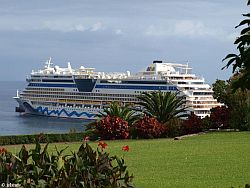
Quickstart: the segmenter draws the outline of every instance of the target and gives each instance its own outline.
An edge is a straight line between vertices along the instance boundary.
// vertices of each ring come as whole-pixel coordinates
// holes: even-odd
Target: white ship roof
[[[77,69],[72,69],[70,62],[68,62],[68,66],[66,68],[62,68],[58,66],[54,66],[50,58],[45,64],[44,68],[37,71],[32,71],[30,76],[44,76],[63,75],[81,77],[88,77],[98,79],[140,79],[169,80],[176,81],[176,80],[180,81],[193,80],[204,82],[204,77],[199,77],[192,73],[192,68],[187,65],[189,64],[178,64],[159,61],[155,61],[140,72],[133,74],[130,73],[130,71],[122,72],[96,72],[94,68],[87,67],[81,66]]]

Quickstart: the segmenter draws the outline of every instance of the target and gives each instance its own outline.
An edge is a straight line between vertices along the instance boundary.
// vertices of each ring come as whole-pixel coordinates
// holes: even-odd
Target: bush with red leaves
[[[129,127],[128,122],[125,121],[121,118],[114,116],[110,116],[108,115],[102,119],[97,123],[96,127],[99,132],[102,139],[108,140],[113,139],[111,140],[118,139],[125,139],[129,137]]]
[[[166,123],[164,125],[165,129],[165,133],[166,137],[175,137],[180,135],[181,134],[181,130],[182,124],[184,120],[179,118],[174,118],[172,119]]]
[[[188,118],[189,119],[184,120],[181,126],[181,133],[182,135],[191,134],[197,133],[202,131],[202,119],[194,114],[195,113],[191,113]]]
[[[227,107],[223,106],[222,107],[218,107],[211,109],[210,120],[211,124],[211,128],[220,128],[224,129],[229,128],[230,111]]]
[[[144,116],[143,118],[137,121],[134,125],[134,129],[137,136],[137,137],[142,138],[157,138],[161,137],[164,132],[164,128],[161,123],[156,120],[155,118],[147,116]]]

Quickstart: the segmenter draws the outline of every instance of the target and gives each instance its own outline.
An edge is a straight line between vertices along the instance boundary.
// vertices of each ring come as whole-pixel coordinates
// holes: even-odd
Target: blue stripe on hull
[[[76,88],[77,87],[76,84],[52,84],[38,83],[31,83],[27,86],[43,87],[64,87],[69,88],[67,87],[72,88]]]
[[[116,85],[102,84],[104,85],[97,84],[95,87],[95,88],[100,89],[126,89],[143,90],[163,90],[176,91],[178,90],[176,86],[151,86],[133,85],[122,85],[118,84]],[[91,92],[93,88],[88,88],[86,91],[80,88],[78,88],[76,84],[54,84],[36,83],[31,83],[27,86],[44,87],[58,87],[73,88],[77,88],[81,91],[87,92]]]
[[[95,88],[110,89],[126,89],[143,90],[162,90],[177,91],[177,87],[175,86],[150,86],[134,85],[111,85],[105,84],[107,85],[96,85]]]
[[[53,110],[49,111],[47,107],[44,108],[44,110],[41,106],[36,109],[38,113],[46,114],[49,115],[49,116],[55,114],[53,115],[61,116],[62,113],[64,113],[68,116],[66,117],[71,117],[75,115],[75,116],[79,117],[83,116],[87,116],[89,118],[94,118],[95,114],[91,114],[86,112],[83,112],[79,113],[75,111],[73,111],[69,113],[64,109],[59,110],[61,111],[57,110]]]

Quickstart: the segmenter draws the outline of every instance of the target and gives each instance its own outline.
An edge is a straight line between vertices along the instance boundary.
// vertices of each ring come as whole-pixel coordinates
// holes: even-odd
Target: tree
[[[235,93],[230,95],[230,111],[231,109],[230,118],[230,124],[231,128],[233,128],[243,130],[250,130],[250,91],[247,91],[237,90]]]
[[[229,122],[229,126],[232,128],[243,130],[250,130],[250,91],[246,90],[242,90],[240,89],[234,90],[234,85],[238,80],[239,74],[234,74],[227,82],[222,80],[216,80],[216,81],[213,85],[214,97],[219,101],[224,103],[228,109],[229,110],[228,114],[230,118]],[[213,116],[213,113],[210,114]]]
[[[231,116],[230,118],[230,113],[231,113],[229,109],[225,106],[219,107],[220,106],[213,108],[209,111],[211,111],[210,118],[211,124],[211,128],[223,128],[221,129],[229,128],[229,123]]]
[[[241,24],[235,27],[237,28],[243,26],[245,26],[242,30],[239,37],[235,40],[234,44],[238,45],[237,46],[237,50],[240,52],[237,54],[228,54],[223,60],[223,61],[227,60],[228,61],[227,65],[222,68],[227,68],[232,65],[233,67],[233,73],[239,72],[241,73],[236,82],[234,82],[233,87],[234,91],[239,88],[244,89],[242,90],[250,89],[250,13],[243,14],[243,16],[247,18],[239,23]],[[250,0],[248,0],[247,6],[248,5],[250,5]]]
[[[142,112],[147,115],[156,118],[159,122],[163,124],[175,117],[185,117],[187,116],[186,111],[187,107],[183,105],[187,102],[184,100],[184,96],[176,96],[180,93],[165,92],[157,91],[158,92],[144,93],[136,98],[138,98],[141,101],[137,103],[142,106]]]
[[[135,121],[139,119],[140,115],[141,114],[137,114],[139,113],[131,109],[131,107],[129,105],[121,106],[116,102],[113,102],[108,106],[105,108],[104,108],[103,112],[99,112],[98,117],[104,117],[108,116],[113,117],[118,117],[124,120],[125,121],[127,121],[129,125],[132,125]]]
[[[228,87],[228,83],[226,81],[217,79],[215,83],[212,84],[213,89],[214,93],[213,91],[213,96],[216,100],[217,99],[218,102],[222,103],[227,104],[227,99],[228,101],[227,97]]]

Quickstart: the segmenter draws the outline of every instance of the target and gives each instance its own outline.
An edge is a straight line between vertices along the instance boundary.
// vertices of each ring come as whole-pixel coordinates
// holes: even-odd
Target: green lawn
[[[129,172],[134,173],[134,182],[137,188],[159,188],[170,187],[191,188],[200,187],[198,188],[208,187],[229,188],[233,186],[238,187],[250,183],[250,132],[239,132],[235,133],[213,133],[189,137],[182,140],[165,139],[143,140],[111,141],[108,142],[108,151],[119,156],[124,156]],[[65,144],[57,144],[57,147],[62,148],[69,145],[68,152],[78,149],[80,143],[67,143]],[[21,146],[8,146],[6,148],[14,152],[18,151]],[[129,145],[131,151],[124,153],[120,148],[125,145]],[[50,150],[54,151],[54,144],[50,144]],[[91,143],[92,147],[96,147],[98,143]]]

